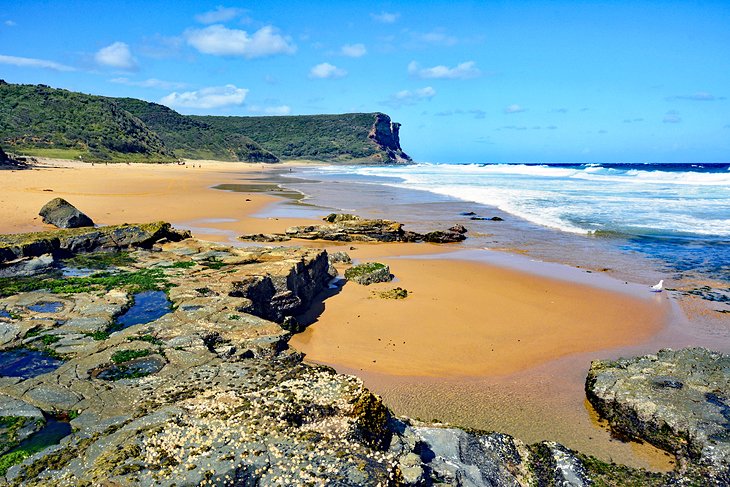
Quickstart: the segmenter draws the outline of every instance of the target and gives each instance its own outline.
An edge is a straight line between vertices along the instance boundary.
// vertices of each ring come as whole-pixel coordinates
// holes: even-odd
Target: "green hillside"
[[[402,163],[411,160],[400,148],[398,133],[400,124],[392,123],[387,115],[380,113],[361,113],[333,115],[248,117],[228,116],[185,116],[163,105],[130,98],[110,98],[56,89],[43,85],[15,85],[0,80],[0,144],[13,153],[34,156],[117,162],[172,162],[180,158],[257,162],[277,162],[281,159],[303,159],[339,162]]]
[[[140,120],[110,100],[102,97],[51,88],[44,85],[14,85],[0,81],[0,141],[6,149],[13,152],[40,156],[74,158],[82,157],[86,160],[105,161],[126,161],[169,162],[174,160],[174,154],[165,145],[157,134],[151,130]]]
[[[343,160],[364,160],[379,161],[384,152],[374,141],[367,138],[375,120],[375,113],[356,113],[352,114],[328,115],[249,117],[221,116],[191,116],[192,119],[210,125],[222,134],[245,134],[282,159]]]
[[[270,152],[264,149],[250,138],[240,133],[224,133],[199,120],[180,114],[165,106],[136,99],[128,98],[111,99],[118,105],[140,119],[162,139],[166,146],[172,149],[176,156],[183,158],[198,159],[210,159],[230,161],[277,162],[278,158]]]

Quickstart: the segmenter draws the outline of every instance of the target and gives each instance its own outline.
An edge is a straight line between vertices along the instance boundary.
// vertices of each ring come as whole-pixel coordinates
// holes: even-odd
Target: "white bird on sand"
[[[651,292],[662,292],[663,286],[663,280],[660,280],[657,284],[651,287]]]

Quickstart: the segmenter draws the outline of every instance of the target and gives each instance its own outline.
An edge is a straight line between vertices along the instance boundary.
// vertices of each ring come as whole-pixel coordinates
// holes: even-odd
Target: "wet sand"
[[[315,324],[291,341],[293,346],[308,353],[308,359],[334,365],[340,371],[358,374],[400,414],[440,419],[466,426],[506,431],[530,441],[551,438],[605,459],[660,469],[671,468],[662,452],[645,445],[637,456],[634,444],[614,445],[605,430],[590,421],[581,386],[590,357],[607,357],[611,350],[643,343],[662,330],[668,309],[665,303],[543,275],[472,261],[451,260],[443,255],[461,247],[425,244],[340,244],[294,241],[284,245],[304,245],[345,251],[358,260],[377,259],[390,265],[397,281],[366,287],[348,283],[341,292],[325,301]],[[186,166],[128,165],[94,165],[55,161],[37,170],[3,172],[4,191],[0,197],[0,233],[47,230],[36,213],[51,197],[65,197],[100,224],[165,220],[192,231],[196,237],[246,246],[234,238],[242,233],[282,232],[289,225],[316,223],[317,208],[303,213],[282,211],[278,217],[259,218],[275,203],[280,202],[267,181],[282,167],[196,161]],[[391,301],[372,296],[373,291],[402,286],[412,293],[405,301]],[[222,183],[253,185],[238,188],[239,192],[210,189]],[[565,368],[550,369],[549,363],[582,357]],[[434,254],[437,258],[415,260],[398,257]],[[543,377],[535,383],[533,373]],[[389,218],[386,207],[381,217]],[[308,218],[287,218],[291,214]]]

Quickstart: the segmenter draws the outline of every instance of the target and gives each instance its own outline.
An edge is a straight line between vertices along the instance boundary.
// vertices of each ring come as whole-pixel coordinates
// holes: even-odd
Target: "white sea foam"
[[[421,190],[458,199],[492,206],[540,225],[575,233],[587,234],[598,230],[640,234],[689,234],[725,237],[730,235],[730,171],[716,172],[653,170],[649,167],[605,167],[601,165],[567,166],[512,164],[470,164],[462,165],[421,163],[407,166],[346,167],[339,166],[320,167],[313,170],[324,176],[347,175],[376,180],[388,185]]]

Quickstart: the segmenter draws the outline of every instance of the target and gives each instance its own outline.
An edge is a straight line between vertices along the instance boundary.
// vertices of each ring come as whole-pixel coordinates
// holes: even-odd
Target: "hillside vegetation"
[[[185,116],[163,105],[131,98],[113,98],[91,95],[40,85],[15,85],[0,80],[0,144],[12,152],[25,155],[116,162],[173,162],[179,158],[258,162],[277,162],[281,159],[304,159],[326,161],[391,163],[411,160],[401,150],[398,141],[398,124],[391,124],[389,116],[379,113],[361,113],[334,115],[248,117],[228,116]]]
[[[160,138],[139,119],[106,98],[53,88],[43,85],[13,85],[0,82],[0,140],[7,150],[34,155],[65,155],[75,158],[81,155],[84,159],[101,161],[132,160],[155,162],[169,162],[174,160],[174,154],[165,145]]]
[[[192,117],[182,115],[165,106],[136,99],[128,98],[115,98],[114,101],[121,107],[140,119],[151,129],[155,131],[168,147],[172,148],[176,156],[183,158],[198,159],[211,159],[229,161],[271,162],[277,162],[278,158],[248,137],[240,133],[230,133],[219,131],[203,121],[197,120]]]
[[[191,116],[193,120],[208,124],[222,134],[246,134],[265,148],[283,159],[342,160],[355,160],[372,159],[375,155],[382,153],[382,149],[368,137],[376,114],[372,113],[353,113],[353,114],[296,116],[256,117],[210,116]]]

